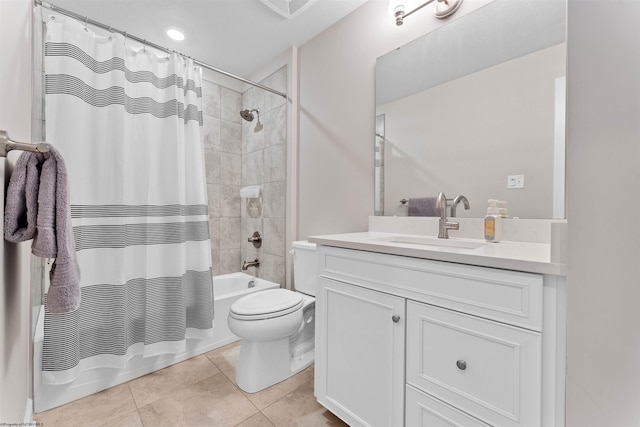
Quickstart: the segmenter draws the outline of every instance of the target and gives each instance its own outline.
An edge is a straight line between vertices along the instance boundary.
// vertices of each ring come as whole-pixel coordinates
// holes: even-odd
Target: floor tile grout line
[[[262,411],[259,412],[269,421],[269,422],[272,426],[276,426],[275,422],[266,414]]]
[[[126,385],[134,405],[137,412],[139,409],[138,403],[136,400],[132,390],[130,386],[130,383],[132,380],[125,382]]]
[[[164,394],[153,400],[144,404],[144,405],[139,406],[137,401],[133,395],[133,391],[131,390],[130,383],[134,381],[147,375],[151,375],[159,371],[154,371],[141,377],[136,378],[125,383],[128,387],[133,399],[135,405],[138,410],[167,397],[171,394]],[[223,373],[216,365],[212,363],[218,371],[205,377],[182,385],[177,391],[189,388],[196,384],[200,382],[209,379],[215,375]],[[187,360],[179,362],[175,364],[168,367],[175,366],[185,362],[191,359],[187,359]],[[171,393],[176,392],[176,390],[172,390]]]
[[[254,403],[251,399],[250,399],[244,394],[242,389],[238,386],[236,382],[225,375],[227,379],[243,397],[255,408],[257,412],[261,412],[261,411]],[[255,415],[254,413],[252,416]]]
[[[246,399],[249,404],[254,408],[256,412],[252,413],[250,416],[243,420],[238,424],[236,426],[246,421],[250,418],[261,412],[260,409],[255,406],[252,401],[245,396],[244,395],[235,382],[222,373],[224,372],[220,370],[211,376],[200,380],[189,385],[191,387],[199,383],[207,380],[216,375],[223,375],[224,378],[231,383],[231,385],[237,389],[242,397]],[[162,398],[155,401],[151,402],[136,410],[138,412],[140,420],[143,425],[143,427],[147,427],[139,411],[143,408],[156,402],[160,400],[169,397],[164,395]],[[273,424],[271,420],[267,417],[270,423]],[[263,414],[265,417],[267,416]]]
[[[263,417],[267,419],[267,420],[271,425],[271,426],[275,427],[276,426],[274,422],[265,414],[261,411],[260,412],[260,413]]]
[[[209,353],[211,353],[216,350],[212,350],[212,351],[204,353],[204,354],[208,360],[222,372],[223,370],[209,357]]]
[[[268,408],[284,399],[291,394],[298,390],[302,387],[306,386],[305,382],[294,389],[284,395],[275,401],[269,404],[261,410],[260,411],[262,412],[268,409]],[[267,417],[270,421],[272,420]]]
[[[131,388],[130,383],[134,380],[130,380],[125,383],[126,384],[130,394],[131,394],[136,410],[138,410],[142,407],[138,405],[138,402],[135,397]],[[139,377],[137,378],[141,378],[143,377]]]
[[[238,427],[239,426],[251,418],[257,415],[257,414],[261,414],[261,411],[259,410],[257,410],[257,412],[250,415],[248,417],[236,424],[235,425],[234,427]],[[270,419],[269,422],[271,422]]]

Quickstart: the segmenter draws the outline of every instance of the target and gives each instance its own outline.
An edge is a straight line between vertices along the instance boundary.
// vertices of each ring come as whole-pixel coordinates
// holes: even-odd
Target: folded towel
[[[49,145],[50,156],[46,159],[41,153],[25,152],[18,158],[7,189],[4,224],[5,240],[12,242],[22,242],[33,238],[32,253],[37,256],[55,259],[50,276],[50,284],[47,300],[47,307],[50,313],[67,313],[77,309],[80,302],[80,293],[79,284],[80,274],[75,253],[75,246],[71,224],[66,169],[63,159],[57,150]]]
[[[439,210],[436,206],[437,202],[437,197],[424,197],[422,198],[413,198],[409,199],[408,204],[408,216],[440,216]]]
[[[24,153],[19,158],[13,170],[6,196],[5,203],[4,232],[6,240],[10,242],[22,242],[33,238],[36,232],[37,205],[38,191],[40,176],[39,163],[37,157],[29,154],[31,153]]]

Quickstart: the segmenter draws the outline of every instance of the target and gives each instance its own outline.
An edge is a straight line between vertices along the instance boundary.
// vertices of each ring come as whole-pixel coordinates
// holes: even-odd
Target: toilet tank
[[[292,245],[294,273],[294,280],[295,290],[304,294],[314,296],[316,295],[317,285],[318,263],[316,251],[316,244],[305,241],[293,241]]]

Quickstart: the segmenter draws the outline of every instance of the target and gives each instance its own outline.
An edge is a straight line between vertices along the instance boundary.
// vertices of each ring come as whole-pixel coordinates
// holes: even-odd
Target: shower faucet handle
[[[262,239],[258,231],[255,231],[252,236],[248,238],[248,242],[253,243],[253,245],[255,248],[259,248],[261,247]]]

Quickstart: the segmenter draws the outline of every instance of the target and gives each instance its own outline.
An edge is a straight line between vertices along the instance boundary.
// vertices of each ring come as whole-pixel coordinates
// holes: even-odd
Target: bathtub
[[[243,296],[256,291],[280,287],[277,283],[254,277],[244,273],[238,272],[213,277],[214,308],[215,324],[212,338],[196,340],[187,340],[187,350],[179,354],[148,357],[135,356],[129,361],[125,369],[119,370],[105,368],[92,370],[83,372],[73,383],[61,385],[50,385],[41,383],[40,368],[42,364],[42,355],[44,327],[44,309],[40,309],[34,338],[33,373],[34,412],[38,413],[78,399],[125,382],[190,358],[210,351],[240,339],[228,330],[227,319],[231,304]]]

